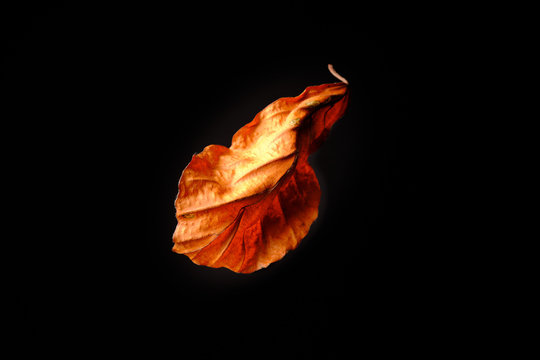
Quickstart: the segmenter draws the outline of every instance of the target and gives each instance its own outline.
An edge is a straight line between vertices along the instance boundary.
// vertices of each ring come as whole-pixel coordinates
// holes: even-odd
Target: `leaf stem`
[[[328,64],[328,68],[331,74],[341,81],[346,84],[349,84],[347,80],[335,71],[335,70],[332,64]]]

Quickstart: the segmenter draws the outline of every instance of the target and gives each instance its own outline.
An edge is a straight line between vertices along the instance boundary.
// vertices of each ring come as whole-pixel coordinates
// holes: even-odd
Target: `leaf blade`
[[[175,204],[178,223],[173,236],[173,251],[187,255],[196,264],[214,267],[225,267],[235,272],[248,273],[261,269],[282,258],[288,251],[295,249],[308,232],[311,225],[318,215],[318,207],[320,200],[320,188],[314,172],[308,162],[308,157],[322,142],[337,119],[343,115],[348,101],[348,87],[343,82],[309,87],[296,97],[278,99],[256,115],[254,119],[236,132],[229,148],[218,145],[207,146],[201,153],[196,154],[183,172],[179,182],[179,191]]]

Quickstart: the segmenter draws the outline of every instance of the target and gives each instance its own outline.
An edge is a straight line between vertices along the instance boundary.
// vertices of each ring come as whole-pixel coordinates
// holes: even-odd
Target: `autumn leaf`
[[[308,162],[308,156],[321,145],[333,125],[343,114],[347,106],[349,94],[347,81],[336,73],[330,64],[329,69],[341,82],[308,87],[299,96],[280,98],[258,113],[252,121],[241,128],[233,136],[231,146],[209,145],[200,153],[193,155],[192,160],[184,170],[179,181],[179,191],[175,202],[177,223],[173,238],[173,251],[188,256],[194,263],[211,267],[225,267],[238,273],[251,273],[281,259],[288,251],[295,249],[308,232],[311,225],[317,217],[321,193],[317,177]]]

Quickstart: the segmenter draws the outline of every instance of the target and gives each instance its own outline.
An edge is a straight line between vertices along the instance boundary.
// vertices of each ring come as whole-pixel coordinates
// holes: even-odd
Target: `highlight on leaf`
[[[173,252],[187,255],[195,264],[216,268],[223,267],[239,273],[251,273],[278,261],[289,251],[295,249],[308,232],[311,225],[317,218],[321,193],[317,177],[308,162],[308,156],[321,145],[335,122],[343,116],[348,103],[349,93],[348,82],[329,65],[329,70],[340,82],[307,87],[299,96],[279,98],[259,112],[253,120],[238,130],[233,136],[231,146],[209,145],[201,152],[194,155],[182,174],[178,186],[179,190],[175,203],[177,224],[173,237]]]

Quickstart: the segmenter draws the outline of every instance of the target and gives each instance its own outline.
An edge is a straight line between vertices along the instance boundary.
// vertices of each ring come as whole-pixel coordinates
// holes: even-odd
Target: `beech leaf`
[[[181,175],[178,194],[175,203],[177,224],[173,237],[173,252],[187,255],[194,263],[214,268],[223,267],[239,273],[251,273],[278,261],[289,251],[295,249],[308,232],[311,225],[317,217],[321,193],[317,177],[308,162],[308,156],[321,145],[334,123],[342,117],[347,106],[349,95],[348,82],[329,65],[329,71],[342,82],[307,87],[299,96],[281,98],[270,104],[255,116],[253,120],[238,130],[233,136],[231,146],[210,145],[194,156]]]

